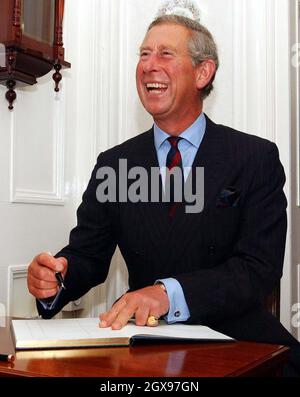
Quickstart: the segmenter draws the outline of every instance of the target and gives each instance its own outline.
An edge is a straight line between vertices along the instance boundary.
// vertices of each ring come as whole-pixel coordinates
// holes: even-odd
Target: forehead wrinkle
[[[157,47],[159,51],[165,50],[167,49],[171,50],[175,52],[177,51],[176,47],[170,45],[160,44],[162,45],[154,46],[154,48]],[[148,50],[152,51],[153,50],[153,46],[147,45],[141,45],[140,50],[140,51],[144,50]]]

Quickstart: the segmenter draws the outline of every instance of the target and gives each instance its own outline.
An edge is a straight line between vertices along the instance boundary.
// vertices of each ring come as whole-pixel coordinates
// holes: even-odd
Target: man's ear
[[[216,65],[214,61],[210,59],[209,59],[202,62],[198,65],[196,67],[196,85],[198,90],[200,90],[207,86],[207,85],[212,79],[216,72]]]

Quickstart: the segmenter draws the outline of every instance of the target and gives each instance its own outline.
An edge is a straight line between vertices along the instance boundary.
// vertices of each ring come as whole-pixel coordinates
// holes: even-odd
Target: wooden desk
[[[35,351],[20,351],[16,353],[16,360],[12,363],[0,362],[0,376],[25,377],[38,377],[42,376],[51,377],[223,377],[256,376],[273,376],[280,375],[281,368],[286,361],[289,349],[283,346],[240,342],[233,343],[187,344],[149,345],[143,346],[88,349]],[[0,345],[11,351],[11,343],[9,321],[7,321],[7,328],[0,328]]]

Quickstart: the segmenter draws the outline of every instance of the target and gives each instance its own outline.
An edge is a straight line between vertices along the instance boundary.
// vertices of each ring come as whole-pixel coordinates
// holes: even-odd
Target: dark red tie
[[[183,174],[182,159],[181,154],[178,148],[179,141],[183,138],[177,137],[169,137],[168,140],[171,145],[170,151],[169,152],[167,156],[166,165],[166,166],[170,172],[174,167],[179,167],[182,171],[182,176]],[[172,175],[170,178],[170,196],[169,217],[173,219],[174,216],[179,203],[174,202],[174,179]]]

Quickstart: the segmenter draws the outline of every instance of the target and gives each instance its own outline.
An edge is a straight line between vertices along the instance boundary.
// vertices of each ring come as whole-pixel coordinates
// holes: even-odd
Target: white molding
[[[128,16],[128,6],[126,1],[104,0],[100,2],[99,10],[101,17],[99,32],[97,30],[97,36],[102,38],[101,43],[98,48],[101,48],[98,71],[101,73],[101,77],[98,81],[98,89],[99,95],[97,103],[99,112],[98,125],[97,131],[98,135],[96,146],[97,151],[101,152],[122,142],[127,138],[126,134],[127,128],[127,116],[126,107],[128,91],[127,92],[128,70],[128,36],[127,32]]]
[[[27,277],[28,265],[10,265],[12,266],[8,266],[7,275],[7,283],[8,287],[7,292],[7,305],[8,311],[7,315],[10,316],[12,315],[13,303],[13,294],[14,280],[18,279],[19,278],[23,278],[27,279]]]
[[[119,30],[118,40],[120,44],[120,48],[119,50],[121,62],[119,62],[119,69],[118,73],[120,77],[119,85],[119,92],[118,96],[119,100],[118,104],[120,117],[119,120],[119,124],[118,128],[119,132],[119,143],[124,141],[128,138],[127,134],[128,130],[127,125],[127,118],[128,114],[126,110],[128,98],[128,33],[127,26],[129,22],[128,17],[128,7],[127,2],[122,1],[120,5],[118,6]]]
[[[233,106],[232,113],[233,127],[240,130],[246,131],[247,127],[247,72],[248,68],[247,55],[247,47],[243,44],[247,42],[247,35],[246,31],[247,25],[246,2],[248,0],[235,1],[232,6],[233,16],[232,14],[233,24],[233,58],[232,62],[233,68],[233,86],[232,90],[233,94]]]
[[[279,62],[281,61],[278,57],[276,45],[276,33],[278,30],[278,21],[275,17],[275,0],[266,0],[266,39],[265,48],[267,49],[266,54],[266,68],[265,72],[266,80],[266,85],[264,89],[266,97],[266,125],[265,123],[266,131],[266,138],[274,142],[278,142],[278,128],[276,115],[276,111],[279,110],[277,104],[278,97],[277,83]]]
[[[11,129],[11,166],[10,189],[10,200],[12,203],[35,204],[41,204],[62,206],[65,205],[64,192],[64,167],[65,161],[64,157],[65,127],[65,94],[63,89],[57,94],[59,98],[54,98],[54,106],[53,119],[54,123],[53,128],[53,138],[54,154],[52,174],[53,172],[53,191],[47,191],[27,189],[21,189],[16,186],[16,149],[15,144],[17,131],[15,126],[16,124],[15,120],[17,112],[17,109],[14,110],[14,115],[12,116]],[[48,95],[55,95],[51,91]]]
[[[97,100],[99,111],[99,118],[97,119],[98,127],[98,133],[96,141],[96,151],[103,152],[109,148],[109,144],[110,122],[109,124],[110,93],[109,86],[110,88],[109,69],[110,63],[109,61],[111,57],[110,53],[112,49],[110,43],[110,35],[111,31],[110,26],[110,13],[111,3],[106,0],[99,2],[99,10],[100,22],[98,25],[98,32],[97,36],[102,38],[99,44],[98,50],[99,56],[96,60],[98,60],[99,64],[98,68],[100,77],[98,81],[99,87],[98,87],[99,97],[98,95]],[[118,51],[117,47],[116,51]]]
[[[290,74],[289,45],[288,41],[289,33],[289,0],[234,0],[233,9],[233,77],[233,124],[235,128],[240,129],[251,134],[255,134],[275,142],[280,150],[280,156],[287,175],[285,190],[289,203],[291,199],[291,171],[290,164],[291,158],[290,131],[291,127],[290,102]],[[282,322],[290,329],[289,315],[291,306],[291,288],[292,284],[291,267],[291,228],[288,229],[284,267],[284,275],[282,281],[281,312]],[[291,224],[291,208],[288,211],[289,225]]]
[[[249,133],[253,133],[274,141],[276,140],[276,92],[275,81],[277,65],[275,61],[276,53],[275,30],[276,32],[275,11],[275,2],[272,0],[253,0],[250,2],[246,0],[236,0],[232,6],[233,16],[233,69],[233,113],[232,118],[234,127],[240,129]]]
[[[46,192],[30,190],[29,190],[20,189],[16,190],[11,199],[11,203],[33,204],[53,205],[57,206],[61,206],[65,205],[65,200],[61,197],[59,197],[56,193],[50,192]]]
[[[100,94],[99,90],[102,73],[101,62],[104,62],[103,55],[99,50],[101,47],[101,42],[102,36],[101,27],[102,23],[99,23],[99,16],[101,16],[102,9],[103,7],[101,2],[94,0],[92,4],[92,40],[92,51],[93,61],[91,67],[92,85],[92,98],[91,102],[92,106],[91,111],[91,130],[92,135],[91,144],[91,152],[95,158],[98,156],[98,146],[97,148],[99,129],[99,113],[101,113],[100,100]],[[100,131],[103,133],[105,131]]]
[[[287,198],[289,204],[292,200],[292,185],[293,173],[291,167],[292,152],[291,141],[291,76],[290,39],[290,3],[286,0],[278,0],[275,2],[268,0],[270,4],[274,4],[274,22],[275,26],[274,33],[276,46],[275,51],[274,63],[276,72],[274,81],[275,89],[274,93],[276,107],[275,108],[275,141],[279,148],[281,161],[285,169],[287,179],[285,187],[285,191]],[[292,285],[293,281],[292,260],[292,207],[290,204],[287,211],[288,221],[288,226],[285,255],[283,274],[281,282],[281,321],[286,328],[291,332],[291,324],[290,317],[292,302]]]

